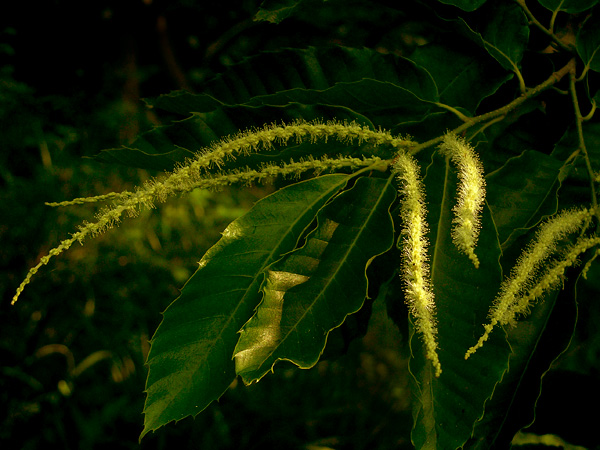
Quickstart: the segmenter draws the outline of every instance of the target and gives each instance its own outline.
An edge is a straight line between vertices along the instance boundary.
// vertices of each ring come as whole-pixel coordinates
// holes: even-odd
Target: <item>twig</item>
[[[569,73],[570,82],[569,86],[575,113],[577,134],[578,134],[579,148],[583,156],[590,179],[590,183],[592,202],[596,214],[598,214],[598,207],[595,186],[594,174],[589,156],[585,142],[582,123],[587,119],[582,116],[576,91],[576,71],[574,63],[573,66]]]
[[[460,134],[478,123],[489,121],[505,115],[512,111],[528,100],[535,97],[544,91],[548,89],[557,83],[566,75],[575,70],[575,58],[573,58],[563,67],[554,73],[546,80],[540,84],[529,90],[505,106],[495,110],[469,119],[469,121],[450,131],[455,134]],[[443,135],[410,148],[410,154],[413,155],[424,149],[442,142]]]
[[[437,102],[434,104],[439,107],[447,110],[451,112],[456,115],[459,119],[466,123],[466,122],[470,122],[471,118],[467,116],[452,106]]]
[[[551,38],[561,49],[570,53],[574,53],[573,47],[568,44],[565,44],[559,37],[555,35],[552,29],[554,23],[556,11],[554,11],[551,25],[551,29],[546,28],[545,26],[538,21],[526,5],[525,0],[515,0],[517,4],[521,7],[528,18],[533,25],[534,25],[545,34]]]

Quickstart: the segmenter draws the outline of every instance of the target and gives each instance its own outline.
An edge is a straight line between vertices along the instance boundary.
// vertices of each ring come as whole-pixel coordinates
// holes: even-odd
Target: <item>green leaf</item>
[[[436,138],[446,133],[449,129],[453,129],[464,123],[455,114],[448,111],[442,112],[435,112],[428,115],[421,119],[413,121],[407,121],[398,125],[392,129],[392,133],[401,135],[418,137],[420,141],[424,142],[430,139]]]
[[[597,4],[599,0],[538,0],[541,5],[554,12],[563,11],[569,13],[577,13],[582,12],[592,7]]]
[[[155,170],[173,170],[177,163],[184,163],[187,158],[193,158],[196,152],[230,135],[236,136],[239,131],[272,123],[290,122],[301,117],[309,120],[320,118],[330,119],[335,117],[341,120],[353,121],[366,125],[372,125],[367,119],[344,108],[321,106],[307,106],[292,104],[282,107],[263,107],[257,108],[245,106],[225,107],[209,113],[197,113],[186,119],[155,128],[142,134],[131,145],[117,149],[107,149],[94,156],[95,160],[108,163],[118,163],[134,167]],[[227,169],[259,164],[267,160],[255,154],[247,158],[242,157],[228,161]],[[273,150],[271,156],[279,153]]]
[[[154,170],[172,170],[174,166],[215,141],[243,130],[275,122],[290,122],[298,118],[347,120],[369,125],[390,128],[401,122],[425,116],[438,98],[435,84],[428,72],[409,60],[364,49],[360,50],[341,47],[311,48],[305,50],[289,49],[279,52],[267,52],[234,66],[222,76],[207,84],[202,94],[175,92],[147,102],[152,106],[192,117],[148,131],[126,148],[103,150],[95,159],[103,162],[118,163]],[[259,164],[266,160],[259,157],[228,162],[230,168]]]
[[[583,61],[587,69],[590,69],[596,71],[600,71],[600,10],[598,14],[592,14],[585,22],[578,33],[576,43],[577,52]]]
[[[434,154],[432,165],[428,167],[425,181],[429,211],[431,254],[431,274],[437,311],[439,352],[442,374],[436,378],[430,361],[425,359],[423,345],[412,329],[410,370],[413,377],[415,398],[413,416],[415,421],[411,440],[417,449],[442,449],[451,450],[459,448],[468,440],[475,424],[484,412],[484,406],[507,367],[510,349],[501,331],[494,332],[484,346],[468,360],[464,359],[465,352],[475,343],[482,332],[488,311],[500,283],[501,272],[498,262],[500,250],[494,225],[489,210],[485,207],[482,219],[482,227],[476,252],[480,260],[480,269],[475,269],[467,256],[459,253],[452,241],[450,230],[452,226],[452,210],[456,188],[456,177],[446,160]]]
[[[264,106],[283,106],[295,104],[315,106],[316,105],[325,105],[338,108],[344,108],[358,115],[365,116],[374,124],[388,129],[400,122],[422,118],[434,107],[434,103],[437,99],[434,85],[426,71],[418,68],[417,75],[424,77],[421,84],[426,89],[420,89],[416,86],[404,87],[390,82],[367,79],[351,82],[338,82],[327,88],[321,89],[291,89],[270,95],[259,96],[251,99],[238,108],[258,108]],[[186,109],[193,109],[194,99],[190,94],[177,94],[177,101],[185,99]],[[169,98],[163,97],[160,103],[163,107],[170,107],[171,103]]]
[[[522,10],[515,2],[499,1],[488,3],[478,14],[476,20],[472,21],[474,28],[463,19],[459,19],[466,34],[475,42],[482,47],[507,70],[518,73],[520,64],[529,39],[529,26],[527,18]]]
[[[473,11],[477,9],[483,5],[487,0],[439,0],[440,3],[457,6],[463,10],[468,12]]]
[[[208,112],[223,106],[247,105],[252,106],[270,105],[281,106],[291,103],[332,105],[348,107],[358,112],[381,108],[380,101],[387,107],[387,90],[380,95],[378,91],[387,85],[409,92],[406,99],[396,97],[396,101],[403,101],[398,106],[408,110],[415,101],[437,101],[435,85],[426,71],[406,59],[392,55],[385,55],[369,49],[358,49],[336,46],[332,47],[297,49],[287,49],[275,52],[266,52],[246,59],[202,86],[200,94],[178,91],[147,101],[150,105],[175,113],[187,115],[193,112]],[[383,87],[372,87],[368,84],[360,85],[364,82],[380,82]],[[374,89],[372,102],[368,102],[368,89]],[[366,105],[353,107],[356,102]],[[353,99],[356,94],[362,99]]]
[[[476,425],[473,435],[465,449],[489,449],[492,444],[500,448],[506,448],[517,431],[534,420],[535,405],[539,395],[542,378],[552,363],[568,345],[576,320],[576,312],[573,295],[566,292],[559,293],[554,292],[547,295],[537,304],[528,317],[520,319],[516,327],[507,328],[508,339],[512,350],[509,362],[509,367],[501,382],[496,386],[493,397],[486,405],[485,414]]]
[[[361,177],[352,188],[342,193],[320,211],[317,217],[317,228],[306,238],[306,244],[269,268],[263,288],[264,298],[253,317],[243,328],[239,342],[235,350],[236,371],[247,384],[263,377],[278,360],[288,360],[302,368],[309,368],[315,365],[324,349],[328,333],[333,329],[341,325],[347,316],[358,311],[362,306],[367,294],[366,269],[375,257],[387,251],[393,245],[393,225],[389,210],[396,196],[392,177],[385,179]]]
[[[427,71],[433,79],[438,90],[439,102],[455,107],[461,107],[466,109],[473,115],[483,99],[495,93],[502,84],[511,79],[513,75],[499,72],[495,63],[489,59],[481,49],[467,41],[462,40],[458,42],[451,41],[440,44],[433,43],[418,47],[409,58]]]
[[[390,82],[386,82],[370,79],[365,79],[349,83],[339,82],[330,88],[318,91],[299,89],[292,90],[265,98],[258,99],[260,103],[267,101],[271,104],[281,104],[298,103],[308,105],[318,104],[344,107],[367,117],[376,125],[389,129],[399,122],[422,117],[432,109],[435,99],[433,91],[428,93],[416,92]],[[428,96],[430,100],[418,96],[419,94]],[[249,101],[248,106],[254,106],[255,101]],[[424,72],[422,76],[427,76]]]
[[[589,174],[583,154],[579,151],[580,145],[578,132],[576,126],[572,125],[564,134],[556,144],[551,154],[555,158],[563,160],[569,160],[572,156],[578,155],[569,166],[569,176],[568,183],[563,184],[559,193],[560,208],[566,208],[590,202],[591,196],[589,180]],[[583,134],[592,169],[600,168],[600,123],[589,121],[583,124]]]
[[[313,220],[318,210],[347,183],[349,177],[345,175],[327,175],[289,186],[261,200],[246,214],[228,226],[219,242],[208,251],[200,262],[200,267],[185,285],[179,298],[172,303],[165,312],[163,320],[153,338],[148,360],[149,372],[146,391],[145,426],[142,436],[171,421],[197,414],[222,395],[236,376],[232,357],[239,331],[260,300],[259,288],[266,268],[284,253],[293,249],[304,230]]]
[[[579,315],[577,332],[571,348],[578,349],[572,355],[573,357],[565,367],[573,370],[581,370],[587,373],[598,371],[600,368],[600,360],[595,356],[600,354],[600,333],[597,332],[597,324],[600,317],[600,302],[588,300],[600,298],[600,260],[597,256],[590,264],[586,277],[579,275],[576,286],[576,297]]]
[[[525,426],[538,424],[536,416],[539,412],[540,384],[542,397],[544,395],[546,382],[544,378],[556,361],[570,344],[572,349],[577,345],[572,342],[575,326],[582,316],[577,307],[577,286],[582,280],[581,276],[571,277],[578,269],[573,269],[562,291],[550,292],[540,299],[527,317],[520,318],[516,327],[507,327],[507,336],[512,350],[509,363],[509,369],[497,387],[491,400],[486,405],[486,412],[475,428],[473,436],[466,449],[488,449],[492,443],[495,448],[506,448],[516,432]],[[554,426],[552,432],[559,435],[558,430]],[[556,402],[555,396],[551,401]],[[554,419],[553,426],[557,423]]]
[[[485,170],[489,174],[503,167],[510,158],[518,157],[527,149],[531,149],[545,153],[551,151],[553,144],[563,134],[563,127],[559,128],[558,124],[549,124],[547,115],[544,111],[543,106],[538,99],[526,102],[510,114],[503,120],[493,124],[482,131],[473,126],[475,134],[479,132],[479,136],[469,136],[469,138],[479,140],[478,148]],[[540,128],[545,130],[542,137],[539,132]]]
[[[555,213],[557,205],[556,194],[557,187],[563,179],[563,163],[557,159],[539,152],[527,150],[517,157],[510,158],[503,167],[487,175],[487,202],[491,210],[498,233],[500,242],[505,246],[515,228],[528,228],[535,225],[542,215]],[[540,210],[550,196],[554,196],[551,207],[547,210]]]

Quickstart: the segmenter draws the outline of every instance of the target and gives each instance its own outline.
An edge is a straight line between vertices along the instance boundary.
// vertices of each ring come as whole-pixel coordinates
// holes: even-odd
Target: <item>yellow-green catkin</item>
[[[543,274],[534,286],[528,290],[527,294],[520,297],[512,309],[511,313],[517,315],[524,315],[528,314],[531,306],[547,292],[559,285],[564,275],[565,271],[576,263],[579,256],[591,248],[600,245],[600,238],[596,236],[589,236],[591,237],[582,236],[571,246],[564,252],[560,260],[556,261],[545,270]]]
[[[475,249],[481,228],[480,218],[485,198],[485,182],[482,164],[474,150],[468,142],[452,133],[448,133],[444,137],[439,149],[443,155],[449,157],[458,169],[458,190],[457,203],[453,209],[454,213],[452,236],[455,244],[459,250],[470,258],[476,268],[480,265],[479,260],[475,253]]]
[[[415,327],[425,346],[426,356],[432,363],[437,377],[442,371],[437,350],[437,329],[435,315],[435,305],[433,292],[431,286],[427,250],[428,245],[427,236],[428,226],[426,220],[426,208],[418,163],[410,156],[401,153],[397,157],[393,170],[397,177],[400,184],[401,208],[400,212],[403,224],[403,228],[401,232],[401,242],[403,259],[402,274],[404,278],[406,298],[410,311],[415,320]]]
[[[297,120],[289,124],[278,124],[267,125],[261,128],[243,131],[235,135],[226,137],[197,152],[194,157],[187,160],[178,166],[175,171],[157,186],[156,197],[147,204],[151,207],[155,200],[163,200],[172,192],[183,192],[187,190],[187,186],[214,173],[214,168],[219,169],[226,165],[227,160],[241,154],[245,155],[265,150],[275,149],[275,145],[287,145],[291,142],[298,143],[305,141],[313,143],[321,141],[326,142],[330,139],[335,139],[347,145],[368,143],[374,146],[387,146],[398,150],[408,148],[416,144],[406,138],[393,135],[388,131],[382,130],[372,130],[366,126],[351,122],[330,121],[326,122]],[[93,197],[79,198],[68,201],[52,203],[46,203],[50,206],[61,206],[74,205],[109,200],[123,201],[124,198],[133,195],[126,191],[121,193],[111,193]]]
[[[516,324],[516,315],[527,313],[531,305],[546,292],[558,284],[562,275],[566,269],[574,264],[581,253],[598,244],[598,238],[594,237],[588,238],[582,237],[556,262],[543,270],[541,275],[537,276],[541,266],[551,255],[555,251],[558,241],[568,235],[584,228],[592,216],[592,211],[585,209],[576,209],[562,212],[542,224],[534,240],[524,251],[518,259],[509,276],[501,285],[499,293],[494,301],[489,314],[490,323],[484,326],[484,333],[475,345],[469,349],[465,355],[465,359],[469,358],[477,349],[481,348],[496,325]]]
[[[372,166],[379,169],[384,162],[379,157],[363,158],[344,157],[334,158],[328,158],[324,157],[320,159],[309,158],[296,162],[278,165],[266,165],[256,171],[251,169],[231,171],[227,173],[207,176],[200,178],[192,175],[183,167],[170,174],[161,180],[153,180],[144,184],[134,192],[124,192],[119,195],[109,197],[117,199],[112,206],[104,207],[96,216],[96,222],[85,223],[68,239],[64,240],[39,261],[28,273],[13,296],[12,305],[16,302],[26,286],[41,267],[47,264],[51,258],[67,250],[77,241],[81,243],[89,236],[96,236],[111,228],[120,220],[125,212],[134,217],[141,207],[152,208],[156,201],[163,201],[168,197],[179,193],[188,192],[194,189],[217,189],[224,186],[239,183],[265,182],[278,176],[294,176],[312,170],[318,172],[339,170],[345,168],[353,169]],[[75,204],[81,203],[77,200]]]
[[[127,191],[118,193],[112,192],[101,195],[89,197],[85,197],[77,198],[72,200],[60,202],[45,202],[45,206],[59,207],[63,206],[80,205],[88,203],[103,202],[101,201],[115,200],[126,197],[131,195],[131,193]]]
[[[373,169],[381,170],[385,166],[379,158],[362,158],[344,157],[316,159],[309,157],[299,162],[280,165],[267,165],[258,170],[236,170],[215,175],[215,171],[226,165],[226,161],[238,155],[274,149],[276,145],[286,145],[290,142],[325,142],[329,139],[335,139],[347,145],[368,143],[374,146],[384,145],[398,150],[407,148],[415,144],[411,141],[382,130],[373,130],[353,122],[349,123],[336,121],[324,122],[317,121],[309,122],[299,120],[290,124],[268,125],[262,128],[244,131],[232,137],[227,137],[196,153],[194,158],[189,159],[163,178],[158,180],[151,180],[133,192],[112,193],[98,196],[48,204],[52,206],[62,206],[112,200],[114,205],[105,208],[98,213],[96,222],[84,224],[71,238],[63,241],[28,272],[27,276],[18,288],[12,302],[14,304],[35,273],[53,257],[68,249],[76,241],[81,242],[90,235],[94,236],[112,227],[126,211],[131,216],[135,216],[140,208],[153,208],[155,203],[165,201],[169,196],[199,188],[217,188],[227,184],[260,182],[278,176],[297,175],[308,170],[313,170],[318,173],[322,171],[364,167],[373,165]]]

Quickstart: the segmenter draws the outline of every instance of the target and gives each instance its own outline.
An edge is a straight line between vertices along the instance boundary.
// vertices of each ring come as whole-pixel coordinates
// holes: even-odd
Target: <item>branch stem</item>
[[[469,119],[468,121],[451,131],[453,133],[459,135],[473,126],[479,123],[490,121],[502,116],[506,115],[530,99],[535,97],[556,84],[566,75],[575,70],[575,58],[572,58],[567,64],[557,71],[552,74],[549,78],[540,84],[528,90],[520,96],[508,104],[500,108]],[[410,154],[413,155],[424,149],[437,144],[441,142],[444,136],[440,136],[410,148]]]
[[[533,14],[526,5],[525,0],[515,0],[517,4],[521,7],[528,18],[532,24],[549,37],[550,37],[555,44],[563,50],[570,53],[574,53],[574,49],[570,45],[566,44],[555,34],[553,30],[554,24],[558,10],[554,11],[551,21],[551,28],[549,29],[539,22]]]

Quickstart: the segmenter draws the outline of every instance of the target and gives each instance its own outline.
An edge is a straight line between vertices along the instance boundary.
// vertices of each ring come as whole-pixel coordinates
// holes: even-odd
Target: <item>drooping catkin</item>
[[[439,149],[443,155],[449,157],[458,169],[458,190],[457,203],[453,209],[454,213],[452,235],[453,241],[459,250],[470,258],[476,268],[479,268],[479,259],[475,253],[475,249],[481,227],[480,218],[485,198],[485,183],[482,164],[474,150],[468,142],[452,133],[448,133],[444,137]]]
[[[484,326],[484,333],[479,339],[477,343],[466,352],[465,359],[469,358],[477,349],[481,348],[496,325],[516,324],[516,315],[528,313],[531,306],[546,292],[558,284],[565,270],[576,262],[579,255],[587,250],[600,243],[600,239],[596,237],[580,237],[558,260],[541,270],[540,268],[556,249],[558,242],[569,234],[581,230],[587,226],[589,220],[592,216],[592,210],[580,209],[563,211],[541,225],[532,243],[526,247],[513,268],[510,276],[501,284],[499,293],[494,301],[489,314],[490,323]]]
[[[266,125],[261,128],[243,131],[235,135],[226,137],[196,152],[195,156],[178,165],[158,187],[157,196],[149,205],[151,206],[155,200],[164,199],[172,191],[176,192],[185,191],[186,187],[190,180],[199,180],[209,176],[226,165],[226,160],[237,155],[245,155],[275,148],[274,145],[287,145],[291,141],[297,143],[305,141],[316,143],[320,141],[326,142],[330,139],[336,139],[343,144],[350,145],[368,143],[374,146],[387,146],[397,150],[405,149],[415,144],[409,139],[393,135],[389,131],[381,130],[372,130],[366,126],[353,122],[330,121],[326,122],[297,120],[289,124],[276,124]],[[111,193],[97,196],[73,199],[69,201],[46,203],[50,206],[61,206],[74,205],[109,200],[114,200],[120,203],[125,197],[129,197],[133,194],[126,191],[119,193]],[[168,190],[162,187],[168,182]]]
[[[82,243],[89,236],[96,236],[113,227],[121,218],[126,211],[133,217],[142,208],[152,208],[156,201],[164,201],[167,197],[180,193],[188,192],[195,189],[217,189],[224,186],[239,183],[263,182],[278,176],[293,176],[312,170],[318,173],[324,171],[332,171],[348,168],[352,169],[371,166],[379,169],[384,162],[379,157],[363,158],[344,157],[332,158],[324,157],[320,159],[309,158],[296,162],[278,165],[270,164],[258,169],[236,170],[216,175],[192,176],[189,171],[182,167],[164,178],[152,180],[146,183],[134,192],[126,192],[110,197],[116,199],[112,206],[105,207],[97,214],[95,222],[85,223],[68,239],[63,240],[59,245],[42,258],[34,267],[30,269],[25,278],[19,286],[12,300],[12,305],[16,302],[26,286],[41,267],[47,264],[52,257],[56,256],[70,248],[75,241]],[[78,198],[75,203],[80,203]]]
[[[410,156],[401,153],[397,157],[393,170],[397,177],[400,184],[399,192],[401,199],[401,206],[400,213],[403,225],[401,233],[402,259],[402,275],[404,279],[406,299],[411,313],[415,320],[415,327],[425,345],[426,356],[431,362],[434,368],[436,376],[440,375],[442,370],[437,351],[437,329],[435,315],[435,305],[433,292],[431,288],[427,250],[428,246],[427,236],[428,226],[426,220],[426,208],[422,183],[420,178],[418,162]]]

